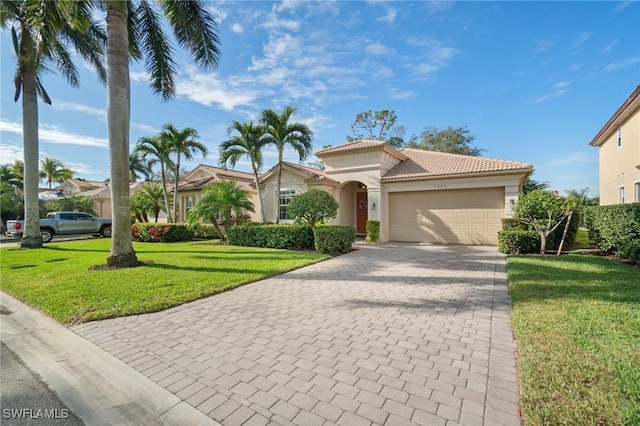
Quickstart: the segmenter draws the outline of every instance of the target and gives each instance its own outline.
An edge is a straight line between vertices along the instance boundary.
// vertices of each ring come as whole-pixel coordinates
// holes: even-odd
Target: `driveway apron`
[[[223,425],[314,424],[520,425],[519,398],[504,257],[493,247],[450,246],[419,244],[387,244],[363,247],[348,254],[161,312],[93,322],[71,327],[73,331],[104,349]]]

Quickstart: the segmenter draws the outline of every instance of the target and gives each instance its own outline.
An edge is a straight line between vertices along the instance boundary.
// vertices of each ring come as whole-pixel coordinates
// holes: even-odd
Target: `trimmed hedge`
[[[632,204],[626,204],[588,207],[585,211],[585,221],[587,225],[589,240],[595,244],[602,251],[615,254],[619,257],[639,260],[638,247],[640,239],[640,204],[634,203]]]
[[[193,232],[188,229],[186,224],[176,223],[136,223],[131,226],[132,240],[139,242],[167,242],[188,241],[193,238]]]
[[[274,225],[246,224],[243,225],[231,227],[226,231],[229,244],[233,245],[242,246],[270,248],[296,250],[313,249],[313,231],[311,227],[307,225]]]
[[[367,233],[366,240],[367,242],[376,243],[378,242],[380,233],[380,222],[376,220],[367,220],[366,225],[366,235]]]
[[[220,239],[221,237],[218,231],[213,224],[201,223],[197,223],[193,229],[193,239],[201,239],[205,240],[212,239]]]
[[[540,234],[534,230],[508,229],[498,232],[498,248],[501,253],[508,254],[522,254],[539,253],[541,243]]]
[[[313,231],[315,242],[315,247],[317,251],[324,254],[328,254],[333,256],[346,253],[352,251],[352,246],[355,241],[356,235],[355,227],[349,226],[331,225],[315,227]]]

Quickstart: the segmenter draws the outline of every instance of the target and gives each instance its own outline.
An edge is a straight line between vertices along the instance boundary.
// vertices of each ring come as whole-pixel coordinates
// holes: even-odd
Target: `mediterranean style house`
[[[618,109],[589,144],[599,148],[599,177],[600,205],[622,204],[636,202],[640,202],[640,84],[629,97]]]
[[[255,187],[253,174],[249,173],[231,170],[200,164],[188,173],[184,175],[178,184],[178,216],[177,221],[186,221],[187,214],[192,207],[202,198],[202,190],[215,181],[224,180],[232,180],[236,182],[237,186],[249,192],[249,196],[255,207],[256,212],[248,212],[252,221],[259,221],[258,200],[257,192]],[[173,186],[170,191],[173,193]]]
[[[315,154],[326,165],[324,170],[287,163],[283,164],[280,198],[276,200],[277,165],[261,176],[261,189],[266,206],[266,221],[274,222],[278,214],[281,222],[288,222],[286,205],[295,195],[313,188],[322,189],[332,194],[340,206],[335,223],[354,226],[358,234],[364,234],[367,220],[380,220],[380,241],[428,242],[479,245],[497,245],[497,233],[502,227],[501,218],[512,217],[512,207],[518,199],[523,182],[533,171],[533,166],[527,163],[411,149],[397,150],[380,141],[363,140],[322,150]]]
[[[78,196],[84,196],[89,197],[93,201],[95,213],[102,218],[112,218],[112,207],[109,181],[93,181],[76,178],[74,179],[68,179],[55,189],[56,193],[72,194]],[[134,182],[130,184],[130,192],[133,193],[142,187],[145,182]],[[166,220],[166,215],[161,213],[164,222]]]

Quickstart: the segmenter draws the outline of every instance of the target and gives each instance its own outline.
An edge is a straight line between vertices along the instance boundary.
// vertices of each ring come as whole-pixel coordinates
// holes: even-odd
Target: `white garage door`
[[[497,232],[502,228],[501,219],[504,214],[504,187],[492,188],[403,192],[389,194],[390,208],[390,240],[395,241],[444,243],[474,245],[497,245]]]

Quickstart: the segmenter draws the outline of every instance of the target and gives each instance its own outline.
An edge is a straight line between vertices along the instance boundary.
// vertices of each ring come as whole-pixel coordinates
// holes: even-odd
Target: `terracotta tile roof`
[[[460,174],[484,173],[522,170],[524,171],[533,169],[532,164],[522,162],[470,156],[406,148],[399,151],[408,157],[408,159],[398,164],[386,173],[381,180],[387,180],[418,177],[446,176]]]
[[[221,179],[225,179],[226,178],[234,180],[238,180],[240,179],[253,181],[254,178],[252,173],[233,170],[222,168],[202,164],[198,165],[203,168],[217,176]]]
[[[325,154],[340,153],[357,150],[368,148],[379,147],[385,145],[385,141],[373,140],[361,140],[334,147],[327,148],[320,151],[316,152],[316,155],[321,154],[319,155]]]
[[[69,179],[68,181],[78,187],[80,191],[85,191],[93,189],[108,187],[108,182],[100,181],[93,181],[77,178],[73,179]]]
[[[338,182],[329,177],[323,170],[301,165],[294,163],[283,161],[283,165],[288,168],[293,169],[305,175],[307,180],[323,180],[338,183]],[[261,181],[262,181],[269,176],[277,172],[278,164],[277,164],[261,176]]]

